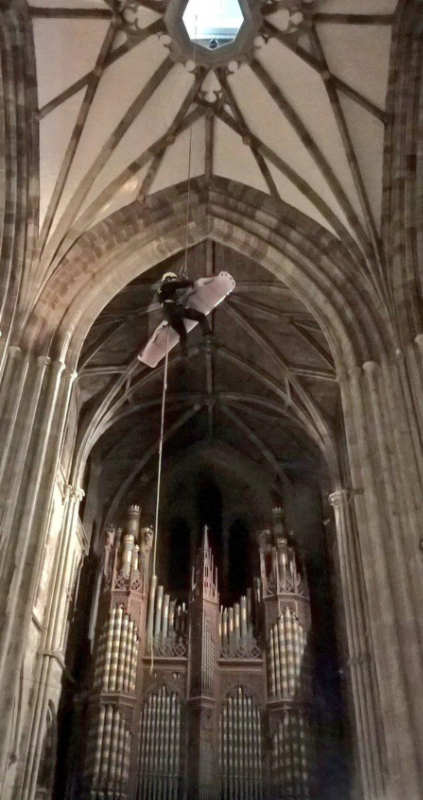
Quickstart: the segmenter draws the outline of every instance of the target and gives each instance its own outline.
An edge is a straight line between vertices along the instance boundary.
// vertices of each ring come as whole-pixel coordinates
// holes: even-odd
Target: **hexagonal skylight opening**
[[[238,0],[198,0],[188,0],[183,16],[183,22],[191,42],[208,50],[215,50],[223,46],[234,42],[245,20]]]

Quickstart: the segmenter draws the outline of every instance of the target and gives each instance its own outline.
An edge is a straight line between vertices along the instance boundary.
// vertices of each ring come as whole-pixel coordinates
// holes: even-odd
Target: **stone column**
[[[49,510],[57,469],[60,449],[74,377],[62,362],[22,353],[18,348],[10,348],[0,389],[0,407],[3,411],[0,426],[0,440],[4,441],[0,464],[0,503],[1,525],[0,564],[0,613],[2,620],[0,631],[0,744],[0,788],[5,775],[8,747],[7,733],[12,712],[16,681],[30,623],[38,564],[42,555]]]
[[[20,792],[21,800],[33,800],[35,794],[40,756],[40,742],[43,742],[47,706],[51,681],[51,674],[53,661],[65,664],[65,654],[62,650],[63,640],[63,630],[66,620],[71,587],[67,583],[66,578],[72,541],[78,522],[78,512],[84,493],[82,489],[67,485],[64,505],[63,524],[55,556],[50,584],[49,603],[43,622],[44,631],[40,649],[40,660],[34,683],[35,694],[30,732]]]
[[[340,584],[342,590],[344,618],[348,651],[347,663],[349,683],[355,716],[355,744],[360,773],[363,800],[375,800],[384,796],[383,754],[384,750],[383,732],[378,722],[379,706],[378,690],[371,658],[371,644],[369,640],[368,609],[363,580],[361,558],[351,506],[352,495],[350,490],[340,489],[329,495],[329,501],[334,510],[336,529],[337,555]]]
[[[361,491],[354,498],[364,579],[368,601],[368,623],[379,690],[381,718],[386,744],[386,799],[397,800],[400,796],[418,797],[423,783],[423,694],[422,604],[423,566],[418,547],[421,531],[423,489],[413,443],[413,429],[418,423],[409,406],[410,393],[401,376],[397,361],[384,356],[379,363],[369,362],[354,368],[340,379],[353,487]]]

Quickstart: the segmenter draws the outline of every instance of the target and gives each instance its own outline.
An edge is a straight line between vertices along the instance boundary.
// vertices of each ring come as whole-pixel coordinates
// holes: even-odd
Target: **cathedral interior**
[[[423,206],[423,2],[416,0],[0,0],[0,800],[421,800],[423,781],[423,319],[422,288]],[[187,354],[178,344],[152,369],[138,357],[164,318],[157,291],[167,272],[193,282],[230,274],[236,286],[208,315],[212,335],[189,332]]]

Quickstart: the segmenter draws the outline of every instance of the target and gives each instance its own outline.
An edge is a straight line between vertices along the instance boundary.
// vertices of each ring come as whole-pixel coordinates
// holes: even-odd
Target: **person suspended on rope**
[[[182,350],[186,355],[187,349],[187,333],[184,322],[184,319],[194,320],[200,324],[204,336],[211,336],[211,329],[206,315],[194,308],[189,307],[185,305],[180,295],[180,291],[193,287],[193,281],[183,278],[179,278],[174,272],[167,272],[162,277],[160,287],[158,291],[158,298],[163,310],[164,317],[168,323],[175,331],[179,337]]]
[[[163,310],[164,319],[154,330],[147,341],[137,355],[137,359],[143,364],[154,369],[166,356],[179,341],[185,354],[187,333],[199,323],[206,338],[206,348],[211,332],[207,317],[234,289],[236,284],[232,276],[223,270],[219,274],[197,278],[194,282],[184,278],[180,278],[174,273],[165,273],[158,287],[154,287]]]

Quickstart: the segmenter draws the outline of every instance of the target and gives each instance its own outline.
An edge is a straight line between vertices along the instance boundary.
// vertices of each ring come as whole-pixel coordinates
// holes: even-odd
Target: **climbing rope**
[[[160,436],[159,440],[158,463],[157,485],[156,496],[155,521],[153,540],[153,553],[151,578],[152,586],[156,575],[156,569],[157,547],[159,520],[162,469],[164,434],[166,399],[168,380],[168,338],[169,328],[167,328],[166,335],[166,347],[162,390],[161,409]],[[151,638],[150,644],[151,658],[151,662],[150,671],[153,672],[154,662],[153,629],[154,620],[153,613],[154,606],[149,610],[153,623],[150,628]],[[152,597],[152,603],[154,604],[154,598]]]
[[[188,252],[189,228],[191,204],[191,174],[192,152],[192,144],[193,124],[191,123],[189,131],[188,163],[187,192],[186,210],[185,229],[185,247],[184,258],[183,275],[187,276],[189,275],[188,268]],[[194,82],[195,80],[195,74],[197,65],[195,48],[193,45],[193,58],[194,68],[193,66]],[[198,27],[198,16],[196,16],[195,31],[194,35],[197,39]]]
[[[183,274],[187,276],[188,274],[188,244],[189,232],[190,210],[191,181],[191,171],[192,149],[192,133],[193,127],[191,123],[189,137],[188,160],[188,170],[187,193],[185,231],[185,249]]]
[[[161,415],[158,462],[154,535],[153,538],[153,552],[150,591],[150,599],[152,606],[148,612],[151,616],[150,635],[150,650],[151,656],[150,671],[152,674],[154,667],[154,613],[155,597],[152,590],[156,583],[156,568],[157,546],[159,523],[162,467],[166,402],[166,397],[168,381],[168,343],[169,325],[166,331],[166,346],[162,393],[161,408]],[[191,173],[192,151],[192,138],[193,126],[191,122],[189,133],[188,162],[187,194],[185,228],[185,248],[183,274],[188,275],[188,251],[189,229],[191,197]],[[193,48],[194,74],[195,81],[196,58],[195,48]]]

